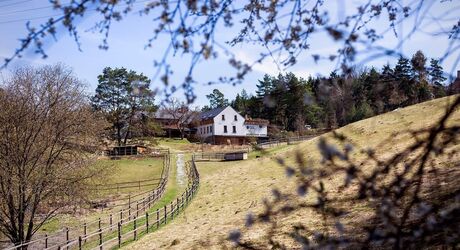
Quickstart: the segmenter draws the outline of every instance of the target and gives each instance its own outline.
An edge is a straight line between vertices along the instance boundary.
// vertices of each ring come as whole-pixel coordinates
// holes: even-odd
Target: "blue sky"
[[[46,46],[46,51],[49,57],[45,61],[31,50],[24,54],[22,58],[15,61],[5,70],[1,72],[3,78],[8,74],[8,70],[23,64],[38,65],[62,62],[73,68],[75,74],[87,84],[89,92],[93,92],[97,84],[97,77],[104,67],[125,67],[145,74],[151,78],[154,74],[153,59],[161,56],[167,44],[167,38],[162,38],[155,42],[153,48],[143,49],[147,42],[153,33],[152,16],[139,16],[132,13],[120,22],[114,23],[110,32],[109,43],[109,50],[101,50],[97,47],[101,44],[102,35],[87,30],[97,21],[97,16],[90,12],[79,23],[82,51],[79,51],[74,41],[65,31],[61,31],[57,37],[57,41],[47,41]],[[30,18],[33,25],[38,25],[48,19],[39,17],[48,16],[56,14],[52,9],[46,7],[51,5],[45,0],[0,0],[0,59],[10,56],[19,45],[18,39],[26,35],[25,20]],[[243,84],[235,86],[220,84],[209,86],[206,82],[215,81],[220,75],[227,75],[233,70],[227,63],[227,59],[222,56],[215,60],[204,61],[199,64],[195,70],[194,77],[198,82],[195,88],[197,98],[195,105],[204,105],[208,103],[205,95],[210,93],[214,88],[218,88],[230,99],[243,89],[250,93],[255,91],[257,80],[262,78],[265,73],[275,75],[280,71],[272,61],[267,59],[263,63],[255,65],[252,72],[245,78]],[[438,57],[443,54],[447,46],[447,40],[441,36],[435,36],[426,33],[452,28],[460,15],[457,10],[448,14],[455,18],[443,20],[443,28],[438,23],[427,21],[424,25],[424,30],[413,34],[398,51],[403,54],[409,56],[419,49],[423,51],[427,57]],[[334,54],[339,47],[324,33],[318,33],[311,42],[311,50],[307,51],[298,57],[298,64],[282,71],[291,71],[302,77],[321,75],[326,75],[336,67],[336,63],[331,63],[327,61],[316,63],[312,60],[311,54]],[[353,12],[362,1],[338,0],[332,0],[327,3],[331,17],[339,19]],[[258,54],[263,51],[259,46],[247,44],[229,48],[240,60],[250,63],[257,59]],[[172,59],[174,75],[171,82],[180,84],[188,67],[189,57],[177,55]],[[440,14],[451,9],[456,10],[459,6],[459,1],[447,1],[430,9],[430,15]],[[380,57],[371,61],[367,61],[359,66],[365,67],[374,66],[379,68],[388,62],[393,65],[397,59],[392,57]],[[230,39],[235,32],[237,27],[230,29],[217,29],[217,37],[222,43]],[[391,34],[387,34],[383,40],[379,41],[379,45],[394,48],[400,39]],[[458,57],[458,53],[444,60],[443,66],[447,73],[454,73],[454,62]],[[400,36],[406,34],[415,20],[411,20],[405,25],[398,25],[397,30]],[[377,20],[377,28],[388,27],[386,19]],[[152,88],[163,88],[162,83],[158,80],[152,83]],[[135,9],[141,8],[147,1],[142,1],[135,5]],[[179,91],[175,96],[180,99],[184,99],[183,93]],[[366,58],[363,54],[360,59]]]

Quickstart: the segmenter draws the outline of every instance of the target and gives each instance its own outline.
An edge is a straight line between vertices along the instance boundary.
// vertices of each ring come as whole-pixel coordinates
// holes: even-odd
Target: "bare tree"
[[[197,108],[192,108],[186,103],[178,100],[173,97],[169,102],[165,103],[160,111],[170,117],[171,123],[170,125],[176,126],[179,130],[181,135],[181,139],[184,139],[185,130],[192,121],[193,119],[199,112]]]
[[[16,245],[30,240],[40,227],[51,218],[61,209],[67,208],[78,203],[84,191],[84,183],[87,179],[95,174],[95,169],[86,167],[90,160],[90,152],[94,152],[96,143],[96,136],[99,130],[98,121],[92,112],[88,99],[85,95],[83,86],[79,80],[75,78],[70,70],[60,65],[37,68],[21,68],[15,71],[12,76],[0,85],[2,89],[0,96],[0,231]]]

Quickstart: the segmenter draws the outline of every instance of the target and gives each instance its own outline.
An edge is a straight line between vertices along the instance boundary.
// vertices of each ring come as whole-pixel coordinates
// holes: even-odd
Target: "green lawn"
[[[151,158],[133,158],[135,157],[116,160],[103,159],[96,161],[97,166],[104,170],[104,179],[99,179],[91,180],[89,185],[123,182],[129,182],[156,178],[160,178],[163,167],[163,157]],[[97,220],[99,218],[107,218],[110,213],[117,213],[122,207],[117,207],[112,209],[98,210],[88,210],[81,214],[60,214],[46,223],[40,230],[41,233],[47,232],[49,234],[65,227],[71,228],[75,227],[79,228],[84,222]],[[156,185],[144,186],[131,188],[127,188],[107,190],[91,191],[90,196],[90,200],[109,200],[113,198],[126,198],[129,194],[134,195],[155,189]],[[142,197],[137,197],[132,200],[140,199]],[[128,200],[121,200],[122,204]],[[175,162],[171,162],[172,167]]]

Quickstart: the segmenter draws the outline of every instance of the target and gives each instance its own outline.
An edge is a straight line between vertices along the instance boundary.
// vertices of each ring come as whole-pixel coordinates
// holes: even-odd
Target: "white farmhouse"
[[[267,137],[267,129],[269,122],[263,119],[252,119],[246,118],[246,119],[231,107],[229,106],[215,109],[201,113],[198,117],[199,121],[196,134],[204,141],[215,144],[243,144],[248,143],[250,137]]]

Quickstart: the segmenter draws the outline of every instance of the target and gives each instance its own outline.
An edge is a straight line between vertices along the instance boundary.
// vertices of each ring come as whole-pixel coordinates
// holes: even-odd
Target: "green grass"
[[[117,160],[108,160],[110,159],[99,160],[95,163],[102,167],[109,168],[107,179],[103,181],[106,183],[110,183],[123,182],[136,181],[146,179],[156,178],[160,176],[162,171],[163,163],[163,158],[136,158],[125,158]],[[97,180],[94,182],[97,183]]]
[[[178,186],[176,177],[177,171],[176,166],[177,156],[171,156],[171,164],[170,173],[168,181],[165,192],[161,199],[154,204],[148,211],[149,214],[152,213],[151,217],[149,217],[150,226],[149,227],[149,232],[160,229],[152,222],[156,221],[156,213],[157,209],[161,210],[161,214],[166,205],[169,212],[171,202],[176,200],[177,197],[182,194],[185,190],[185,186]],[[98,237],[93,237],[93,239],[84,245],[84,249],[90,249],[96,247],[98,244]],[[130,231],[134,229],[134,223],[132,222],[122,226],[122,234]],[[107,234],[103,235],[103,241],[107,241],[117,236],[117,231],[115,230]],[[136,220],[136,224],[139,226],[145,225],[146,220],[145,217],[140,219]],[[131,237],[130,239],[124,239],[122,245],[125,246],[129,244],[135,240]],[[172,220],[170,216],[168,216],[165,223],[163,220],[160,225],[160,228],[167,224]],[[143,229],[138,231],[137,236],[139,238],[148,233]],[[184,155],[184,160],[187,159],[188,155]],[[138,216],[143,216],[146,214],[141,214]],[[118,249],[118,246],[114,247]]]
[[[109,160],[107,159],[99,160],[94,164],[97,164],[105,170],[104,172],[106,176],[104,179],[91,182],[94,183],[109,183],[135,181],[156,178],[160,178],[163,166],[163,158],[125,158],[118,160]],[[83,215],[73,214],[60,214],[50,220],[41,227],[39,232],[51,234],[65,227],[73,228],[76,227],[80,227],[84,222],[97,220],[99,217],[104,218],[108,217],[110,213],[117,213],[122,207],[111,210],[93,211]],[[91,199],[99,200],[102,199],[108,199],[111,197],[126,197],[129,193],[134,194],[151,190],[157,186],[144,186],[139,191],[138,187],[121,189],[117,193],[117,190],[92,191],[91,195]],[[140,199],[138,197],[134,199]]]

